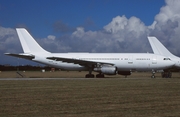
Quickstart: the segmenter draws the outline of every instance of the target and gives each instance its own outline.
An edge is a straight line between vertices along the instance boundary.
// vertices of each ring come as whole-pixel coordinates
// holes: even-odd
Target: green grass
[[[122,117],[143,116],[180,116],[180,78],[164,79],[156,78],[158,79],[143,78],[139,79],[109,78],[104,79],[81,79],[83,80],[76,79],[54,80],[45,80],[5,81],[0,81],[0,116],[29,117],[47,117],[51,116],[56,117],[56,116],[69,117],[117,117],[124,116]]]

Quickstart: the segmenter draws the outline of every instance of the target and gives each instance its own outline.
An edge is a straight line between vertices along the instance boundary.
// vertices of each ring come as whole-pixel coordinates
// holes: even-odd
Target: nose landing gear
[[[152,71],[152,75],[151,78],[155,78],[155,71]]]

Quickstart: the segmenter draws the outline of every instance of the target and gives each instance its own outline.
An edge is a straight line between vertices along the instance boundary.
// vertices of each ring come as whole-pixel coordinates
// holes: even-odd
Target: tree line
[[[34,66],[28,65],[22,66],[18,66],[4,65],[0,65],[0,71],[41,71],[43,69],[47,71],[49,71],[53,68],[52,67],[46,66]],[[53,69],[55,69],[54,67]]]

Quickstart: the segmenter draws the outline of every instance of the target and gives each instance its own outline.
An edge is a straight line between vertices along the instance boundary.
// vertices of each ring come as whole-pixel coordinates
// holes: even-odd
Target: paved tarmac
[[[12,81],[17,80],[83,80],[96,79],[102,79],[100,78],[0,78],[0,81],[8,80],[6,81],[10,80],[14,80]]]
[[[130,77],[132,78],[0,78],[0,81],[10,81],[10,80],[14,81],[18,80],[16,81],[20,80],[18,81],[23,80],[28,80],[26,81],[31,80],[91,80],[95,79],[93,80],[98,79],[153,79],[149,77],[144,77],[136,78],[138,77],[134,78]],[[155,79],[157,79],[156,77]]]

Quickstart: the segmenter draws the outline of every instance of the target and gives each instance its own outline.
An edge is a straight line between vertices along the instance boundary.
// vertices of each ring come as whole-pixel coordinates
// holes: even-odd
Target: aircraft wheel
[[[96,78],[104,78],[104,74],[98,74],[97,73]]]
[[[155,78],[154,74],[153,76],[152,74],[151,78]]]
[[[94,78],[94,74],[86,74],[85,78]]]
[[[155,73],[157,72],[153,71],[152,70],[152,74],[151,78],[155,78]]]

